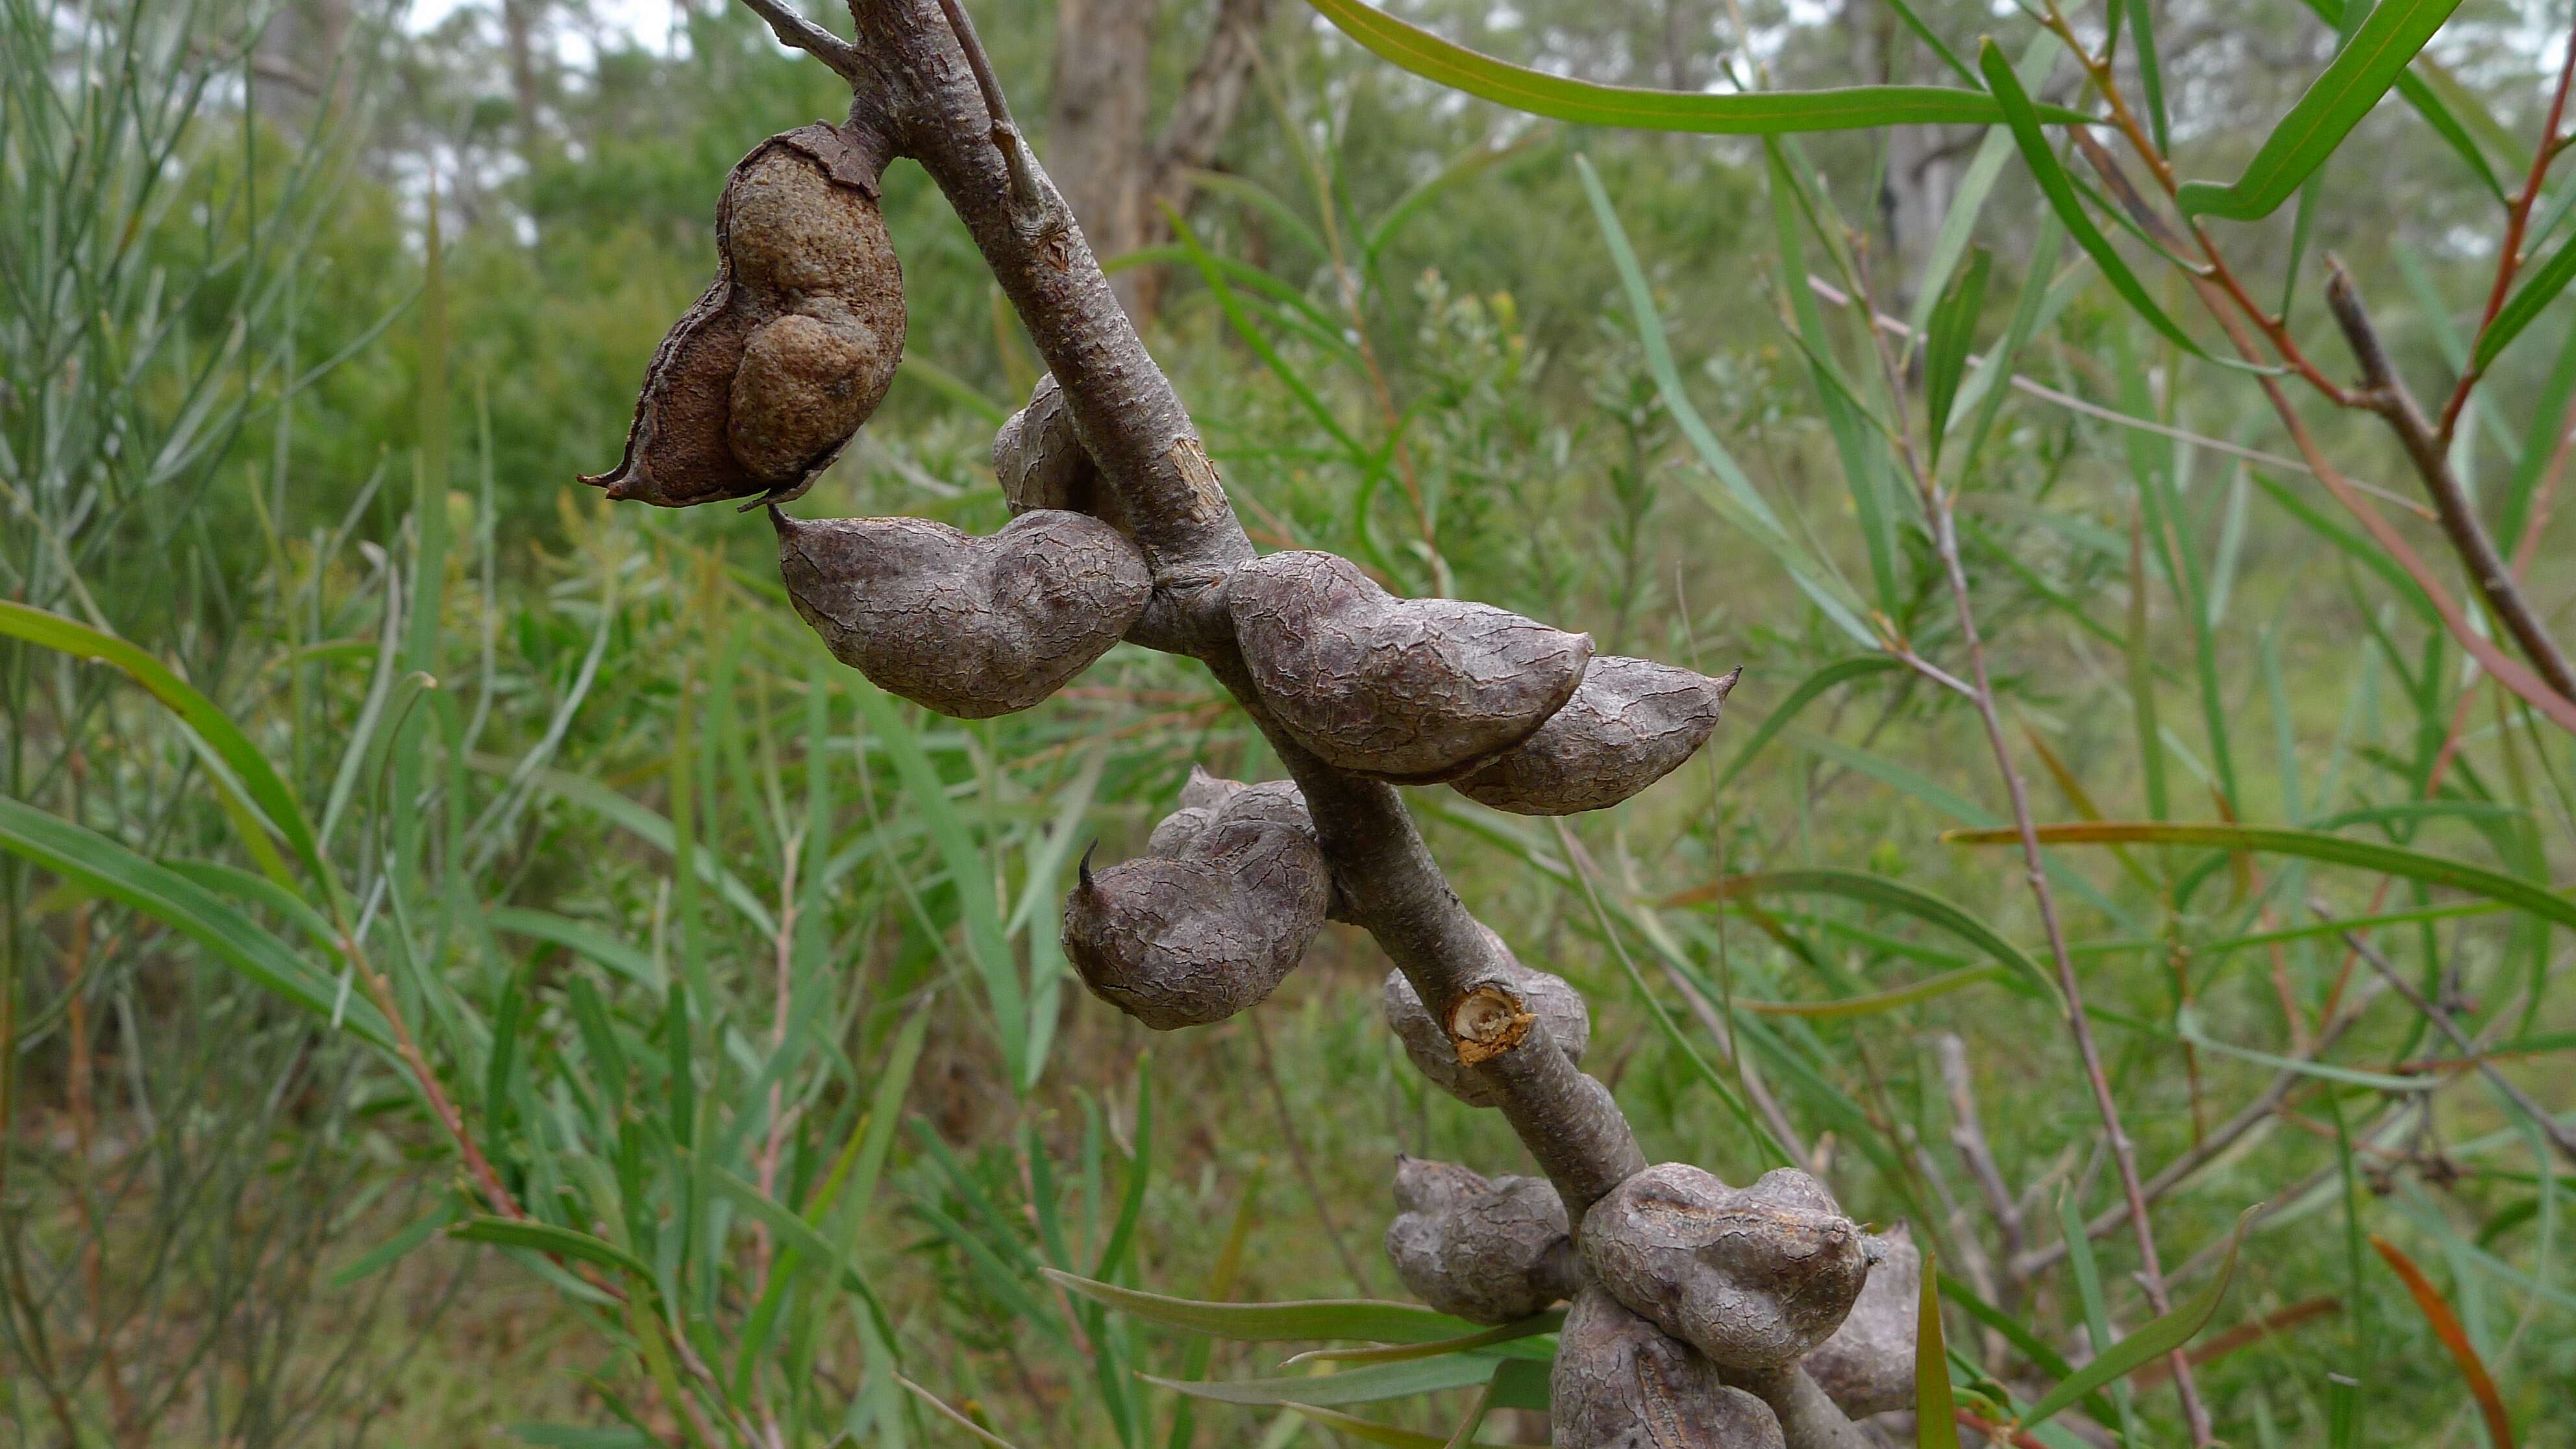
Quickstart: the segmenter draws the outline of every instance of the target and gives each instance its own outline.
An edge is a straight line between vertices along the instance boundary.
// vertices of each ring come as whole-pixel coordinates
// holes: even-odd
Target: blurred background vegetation
[[[1336,927],[1265,1012],[1161,1039],[1067,987],[1054,922],[1072,856],[1137,849],[1194,761],[1248,779],[1277,768],[1200,671],[1127,647],[1041,709],[970,726],[922,715],[831,662],[784,604],[758,516],[610,510],[572,477],[614,462],[648,354],[712,269],[711,208],[726,169],[763,136],[839,111],[838,82],[732,8],[535,0],[387,11],[342,0],[0,0],[0,591],[21,610],[1,647],[0,1442],[49,1445],[829,1443],[1264,1444],[1334,1440],[1309,1416],[1190,1400],[1146,1381],[1304,1372],[1067,1299],[1040,1265],[1197,1298],[1403,1297],[1377,1248],[1395,1152],[1521,1170],[1504,1126],[1424,1087],[1378,1020],[1375,947]],[[975,14],[1042,152],[1106,156],[1068,184],[1162,194],[1092,228],[1132,242],[1118,270],[1260,544],[1341,550],[1400,590],[1480,598],[1595,634],[1604,649],[1747,673],[1707,760],[1565,836],[1425,790],[1416,805],[1470,907],[1594,1003],[1596,1060],[1649,1150],[1742,1181],[1778,1160],[1729,1105],[1742,1100],[1865,1221],[1909,1223],[1955,1282],[1957,1372],[2005,1403],[2147,1318],[2126,1233],[2066,1233],[2119,1201],[2099,1122],[2057,1014],[1920,905],[1936,895],[2036,956],[2041,930],[2009,855],[1937,837],[2007,817],[1974,712],[1846,635],[1737,518],[1673,403],[1685,397],[1816,568],[1856,580],[1923,655],[1955,665],[1958,641],[1915,515],[1872,521],[1830,350],[1865,337],[1750,141],[1569,128],[1460,98],[1362,53],[1300,4],[992,4]],[[2037,309],[1959,503],[1986,650],[2040,819],[2256,820],[2437,854],[2545,888],[2576,874],[2576,751],[2474,667],[2302,471],[2245,377],[2181,357],[2069,261],[2031,179],[1967,126],[1836,134],[1805,145],[1881,311],[1924,319],[1916,287],[1963,189],[1992,262],[1979,346]],[[2053,853],[2110,1079],[2147,1170],[2178,1295],[2212,1282],[2240,1212],[2256,1217],[2199,1372],[2230,1443],[2471,1444],[2490,1432],[2442,1339],[2369,1235],[2420,1263],[2526,1444],[2576,1444],[2576,1277],[2544,1111],[2576,1111],[2570,933],[2396,873],[2158,846]],[[2352,267],[2406,370],[2452,376],[2494,267],[2496,200],[2416,111],[2389,101],[2288,211],[2237,247],[2336,371],[2317,258]],[[908,162],[886,185],[912,312],[905,371],[887,407],[801,508],[1000,524],[988,442],[1038,366],[955,219]],[[1946,78],[1897,9],[1871,3],[1432,1],[1398,11],[1485,53],[1588,79],[1670,89]],[[2335,26],[2301,5],[2171,0],[2155,11],[2176,145],[2198,175],[2231,175],[2336,46]],[[2478,498],[2532,524],[2526,579],[2562,637],[2576,627],[2576,505],[2551,512],[2574,350],[2563,300],[2495,368],[2455,456]],[[2569,23],[2562,6],[2469,0],[2418,67],[2501,175],[2526,166]],[[2050,1429],[2054,1442],[2183,1442],[2172,1395],[2145,1374]],[[2314,422],[2357,476],[2415,498],[2401,455],[2364,418]],[[2460,1016],[2523,1098],[2502,1094],[2360,952]],[[2037,33],[2008,5],[1913,10],[1955,48]],[[1701,886],[1803,868],[1898,886],[1875,899]],[[1445,1439],[1463,1390],[1370,1411]],[[1062,93],[1105,74],[1140,103],[1107,120]],[[1213,63],[1238,90],[1218,115],[1179,107]],[[1627,278],[1576,159],[1587,161],[1637,263]],[[531,1207],[517,1230],[478,1217],[496,1186]],[[1527,1413],[1488,1421],[1492,1441],[1544,1441]]]

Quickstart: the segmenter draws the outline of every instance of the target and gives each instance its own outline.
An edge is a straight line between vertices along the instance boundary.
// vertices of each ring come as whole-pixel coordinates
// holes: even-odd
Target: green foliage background
[[[239,734],[213,739],[75,642],[0,641],[11,853],[0,1000],[0,1438],[32,1444],[968,1442],[933,1398],[1013,1444],[1322,1443],[1338,1431],[1292,1411],[1199,1403],[1142,1379],[1294,1375],[1282,1352],[1158,1327],[1062,1288],[1046,1268],[1180,1296],[1274,1300],[1403,1296],[1375,1244],[1394,1152],[1523,1166],[1506,1129],[1424,1087],[1377,1020],[1375,948],[1337,927],[1263,1012],[1158,1039],[1070,986],[1053,944],[1056,901],[1072,853],[1138,849],[1193,762],[1253,778],[1277,770],[1198,672],[1122,647],[1072,691],[1023,717],[969,725],[936,719],[836,666],[783,605],[758,515],[611,510],[571,482],[613,460],[646,356],[712,265],[708,215],[725,170],[763,136],[838,110],[834,83],[742,13],[686,8],[668,48],[642,48],[577,7],[548,11],[541,111],[522,123],[492,11],[469,4],[427,28],[365,13],[336,55],[292,45],[301,11],[5,4],[0,582],[11,605],[80,621],[186,680]],[[1263,546],[1328,547],[1364,560],[1394,588],[1457,593],[1586,630],[1614,650],[1747,673],[1706,762],[1565,836],[1432,790],[1415,795],[1461,893],[1526,959],[1572,978],[1594,1004],[1593,1067],[1656,1158],[1745,1179],[1778,1161],[1734,1104],[1764,1087],[1857,1217],[1909,1222],[1964,1288],[1998,1294],[1995,1263],[2117,1199],[2082,1076],[2045,993],[2015,991],[1917,892],[2041,957],[2038,922],[2007,855],[1940,834],[2005,815],[1976,718],[1957,699],[1867,655],[1712,503],[1578,164],[1586,163],[1637,257],[1683,387],[1802,554],[1870,599],[1927,658],[1957,664],[1929,546],[1900,506],[1873,560],[1820,356],[1865,377],[1866,333],[1829,302],[1802,334],[1808,268],[1831,278],[1818,232],[1793,264],[1774,225],[1777,182],[1747,140],[1567,128],[1463,100],[1377,61],[1303,10],[1275,17],[1253,98],[1173,250],[1152,337]],[[2398,917],[2371,937],[2550,1111],[2572,1111],[2569,930],[2366,865],[2180,847],[2053,851],[2110,1077],[2151,1171],[2261,1094],[2337,1002],[2371,1001],[2320,1068],[2292,1071],[2283,1108],[2160,1200],[2167,1269],[2187,1295],[2216,1275],[2238,1216],[2259,1217],[2211,1333],[2269,1321],[2201,1369],[2222,1436],[2237,1444],[2467,1442],[2482,1431],[2453,1361],[2365,1240],[2378,1234],[2426,1265],[2532,1444],[2576,1444],[2576,1282],[2566,1270],[2568,1162],[2472,1071],[2428,1069],[2438,1091],[2393,1086],[2392,1069],[2456,1053],[2317,928],[2323,918]],[[2018,368],[1961,502],[1978,616],[2040,819],[2242,820],[2428,853],[2547,888],[2576,875],[2576,753],[2466,669],[2403,587],[2317,527],[2330,505],[2240,376],[2182,358],[2082,272]],[[2231,235],[2313,351],[2342,360],[2316,297],[2331,248],[2360,276],[2402,365],[2423,379],[2458,366],[2491,266],[2496,205],[2414,113],[2392,100],[2371,114],[2300,204]],[[907,370],[885,410],[804,511],[930,515],[979,532],[1004,517],[986,459],[1035,365],[962,232],[916,168],[900,164],[885,206],[908,273]],[[1878,7],[1425,5],[1401,13],[1503,59],[1610,82],[1780,87],[1954,79]],[[2335,33],[2297,6],[2164,6],[2165,92],[2189,175],[2232,176],[2331,51]],[[2122,1232],[2035,1276],[1993,1319],[1948,1322],[1960,1402],[1998,1415],[2148,1318]],[[2501,175],[2536,131],[2568,17],[2544,6],[2464,5],[2431,53]],[[2571,330],[2561,301],[2499,362],[2458,461],[2490,507],[2540,476]],[[1884,131],[1805,142],[1883,308],[1903,315],[1928,237],[1889,229],[1887,167],[1924,163]],[[2067,257],[2019,167],[1983,209],[1980,351]],[[487,1204],[414,1079],[364,1038],[389,998],[420,1036],[424,1061],[538,1227],[476,1217]],[[1955,1149],[1939,1038],[1963,1039],[1985,1133],[2020,1200],[2001,1227]],[[976,8],[1024,116],[1043,115],[1053,14],[1021,1]],[[2576,506],[2561,506],[2528,578],[2562,637],[2576,631]],[[2137,1442],[2184,1442],[2172,1393],[2142,1381],[2076,1410]],[[2365,419],[2319,416],[2319,435],[2361,476],[2411,496],[2402,460]],[[1466,1410],[1457,1387],[1347,1411],[1443,1438]],[[1974,6],[1923,7],[1963,53],[1994,30],[2017,54],[2031,27]],[[1859,892],[1702,890],[1726,877],[1832,871]],[[1204,17],[1175,10],[1158,53],[1158,88],[1176,86]],[[263,759],[312,824],[314,859],[255,786]],[[1488,1422],[1491,1442],[1535,1441],[1535,1418]]]

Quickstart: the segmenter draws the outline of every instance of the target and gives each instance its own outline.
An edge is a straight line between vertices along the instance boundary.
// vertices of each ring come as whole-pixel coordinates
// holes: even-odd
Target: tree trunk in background
[[[1106,260],[1169,238],[1161,207],[1186,208],[1193,190],[1189,174],[1212,164],[1249,84],[1271,0],[1217,0],[1208,38],[1157,139],[1150,137],[1151,61],[1158,0],[1060,0],[1048,139],[1048,165],[1097,255]],[[1149,324],[1159,304],[1160,269],[1131,267],[1112,276],[1113,288],[1138,326]]]
[[[539,137],[539,86],[534,49],[534,36],[541,0],[502,0],[502,20],[522,159],[534,167]]]

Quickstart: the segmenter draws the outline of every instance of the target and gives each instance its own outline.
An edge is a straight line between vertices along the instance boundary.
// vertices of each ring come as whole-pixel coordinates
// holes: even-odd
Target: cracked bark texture
[[[772,507],[781,571],[795,608],[835,655],[884,689],[954,718],[982,718],[1026,708],[1050,696],[1114,645],[1143,608],[1151,585],[1142,558],[1125,538],[1095,517],[1053,510],[1024,514],[990,537],[976,537],[935,521],[906,518],[797,520]]]
[[[1260,1002],[1295,968],[1324,920],[1332,897],[1330,872],[1293,783],[1204,791],[1213,799],[1169,816],[1155,832],[1155,852],[1094,873],[1086,855],[1064,913],[1061,944],[1089,989],[1151,1028],[1166,1030],[1221,1021]],[[1199,776],[1210,786],[1235,784]]]
[[[1489,807],[1523,815],[1556,816],[1606,809],[1634,795],[1686,762],[1714,731],[1725,699],[1741,670],[1719,678],[1645,660],[1618,656],[1593,657],[1573,695],[1532,735],[1451,784],[1460,792]]]
[[[1498,1325],[1524,1319],[1576,1294],[1582,1286],[1582,1269],[1572,1246],[1570,1225],[1563,1203],[1550,1183],[1520,1175],[1488,1179],[1464,1167],[1399,1155],[1393,1192],[1400,1210],[1383,1240],[1387,1256],[1408,1289],[1436,1310],[1474,1322]]]
[[[1807,1374],[1843,1412],[1855,1418],[1914,1407],[1917,1398],[1914,1374],[1923,1261],[1907,1230],[1902,1224],[1889,1233],[1871,1237],[1878,1257],[1847,1316],[1832,1335],[1800,1361]]]
[[[1235,631],[1257,690],[1282,727],[1315,755],[1339,768],[1410,783],[1444,779],[1532,736],[1576,693],[1592,651],[1589,635],[1567,633],[1488,605],[1445,599],[1407,599],[1390,595],[1348,561],[1324,552],[1290,551],[1265,556],[1236,569],[1225,594]]]
[[[1240,703],[1287,767],[1328,873],[1332,910],[1370,933],[1404,977],[1426,1018],[1445,1027],[1462,1070],[1495,1101],[1575,1222],[1647,1165],[1617,1102],[1564,1050],[1542,994],[1456,897],[1388,778],[1456,775],[1531,737],[1576,693],[1590,659],[1590,641],[1474,604],[1390,598],[1345,563],[1306,555],[1261,567],[1182,403],[1123,312],[1064,200],[1025,145],[958,0],[852,0],[855,40],[840,39],[779,0],[744,0],[782,39],[830,65],[854,91],[847,125],[831,128],[838,179],[870,188],[888,158],[916,159],[957,212],[1058,386],[1062,418],[1046,424],[1051,449],[1066,429],[1097,472],[1094,515],[1119,518],[1140,559],[1144,598],[1132,614],[1121,604],[1097,612],[1131,641],[1199,659]],[[1743,1378],[1771,1410],[1713,1380],[1708,1359],[1642,1320],[1597,1284],[1580,1289],[1565,1341],[1577,1347],[1616,1340],[1612,1356],[1560,1354],[1559,1444],[1689,1446],[1786,1442],[1798,1449],[1855,1443],[1857,1432],[1795,1364]],[[1346,645],[1344,676],[1312,692],[1286,672],[1308,621]],[[1390,731],[1343,707],[1380,689],[1450,717]],[[1360,601],[1376,616],[1301,609],[1265,587],[1296,573],[1313,580],[1319,602]],[[1173,827],[1173,860],[1197,857],[1214,819]],[[782,569],[805,569],[808,591],[840,586],[794,546],[782,546]],[[816,623],[856,627],[869,606],[842,597]],[[917,612],[918,648],[954,653],[955,641]],[[720,486],[668,503],[740,495]],[[1025,513],[1012,526],[1068,515],[1042,509]]]
[[[1693,1165],[1666,1162],[1631,1176],[1587,1212],[1581,1236],[1582,1256],[1600,1282],[1621,1302],[1729,1370],[1767,1374],[1796,1364],[1842,1325],[1872,1267],[1873,1251],[1859,1227],[1846,1218],[1818,1182],[1795,1169],[1777,1169],[1740,1191]]]
[[[1672,1339],[1596,1285],[1577,1294],[1562,1329],[1551,1379],[1552,1438],[1555,1449],[1783,1449],[1788,1442],[1777,1417],[1761,1397],[1724,1383],[1717,1366],[1688,1345]]]

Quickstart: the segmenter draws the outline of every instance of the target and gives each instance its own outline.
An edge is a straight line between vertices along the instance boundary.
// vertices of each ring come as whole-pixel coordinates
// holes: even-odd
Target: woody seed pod
[[[1409,1290],[1436,1310],[1477,1323],[1502,1324],[1525,1318],[1578,1291],[1582,1273],[1571,1243],[1567,1213],[1555,1189],[1543,1179],[1517,1176],[1487,1179],[1463,1167],[1400,1155],[1393,1188],[1400,1211],[1385,1234],[1385,1252]]]
[[[1333,766],[1402,782],[1425,783],[1450,777],[1529,737],[1574,694],[1592,652],[1590,636],[1566,633],[1490,606],[1447,599],[1405,599],[1389,595],[1347,560],[1322,552],[1294,551],[1270,554],[1236,569],[1228,586],[1227,601],[1249,672],[1262,698],[1289,736]]]
[[[1882,1254],[1844,1322],[1800,1364],[1837,1406],[1854,1418],[1911,1407],[1915,1400],[1915,1361],[1923,1259],[1903,1225],[1891,1232],[1871,1238]]]
[[[1724,700],[1741,670],[1718,679],[1632,657],[1598,656],[1591,660],[1582,682],[1569,701],[1528,738],[1452,783],[1453,788],[1490,807],[1524,815],[1564,815],[1605,808],[1629,798],[1688,760],[1714,730]]]
[[[1385,1017],[1418,1070],[1432,1082],[1469,1106],[1499,1107],[1503,1096],[1460,1062],[1451,1034],[1431,1016],[1402,970],[1390,970],[1381,990]],[[1578,992],[1560,977],[1521,964],[1495,933],[1478,923],[1490,946],[1506,962],[1500,977],[1524,1006],[1545,1023],[1549,1040],[1573,1063],[1579,1064],[1589,1044],[1588,1009]]]
[[[1629,1310],[1598,1285],[1588,1285],[1574,1298],[1561,1331],[1549,1387],[1553,1445],[1558,1449],[1786,1449],[1781,1424],[1761,1398],[1722,1383],[1717,1366],[1687,1344],[1674,1339]]]
[[[1099,516],[1125,532],[1132,532],[1121,501],[1075,433],[1070,407],[1061,387],[1050,372],[1038,380],[1028,405],[1010,417],[997,432],[992,451],[993,465],[1006,502],[1014,514],[1040,509],[1065,509]]]
[[[1050,696],[1114,645],[1143,610],[1152,581],[1136,546],[1098,519],[1053,510],[1026,514],[987,538],[972,536],[938,522],[907,518],[795,520],[773,508],[781,571],[795,608],[841,661],[857,668],[880,687],[954,718],[982,718],[1028,708]]]
[[[1857,1225],[1844,1218],[1821,1184],[1795,1169],[1774,1170],[1746,1189],[1734,1189],[1697,1167],[1666,1162],[1632,1176],[1593,1206],[1584,1219],[1580,1241],[1583,1257],[1600,1283],[1624,1304],[1731,1372],[1758,1372],[1792,1364],[1824,1340],[1842,1323],[1868,1276],[1874,1251]]]
[[[820,122],[766,140],[733,169],[717,210],[718,275],[666,336],[652,360],[620,465],[607,474],[582,478],[611,496],[673,508],[764,493],[772,503],[798,497],[831,462],[882,401],[899,361],[906,326],[901,270],[876,202],[879,159],[852,132]]]
[[[1157,1030],[1218,1022],[1259,1002],[1294,968],[1325,919],[1332,892],[1330,874],[1296,786],[1284,781],[1248,787],[1197,775],[1192,783],[1232,786],[1209,804],[1183,807],[1202,816],[1181,828],[1156,830],[1157,852],[1094,873],[1087,854],[1065,909],[1062,940],[1067,958],[1095,994]]]

